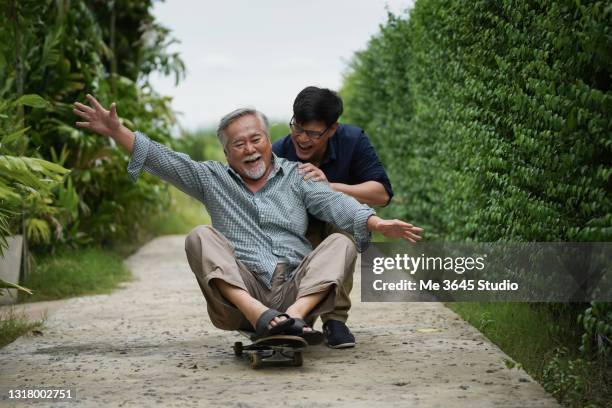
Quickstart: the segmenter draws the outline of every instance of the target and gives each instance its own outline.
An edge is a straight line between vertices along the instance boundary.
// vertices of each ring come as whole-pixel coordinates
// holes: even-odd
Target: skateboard
[[[298,336],[284,335],[273,335],[253,341],[251,344],[245,345],[239,341],[234,343],[233,349],[236,356],[241,356],[246,353],[249,358],[251,368],[255,369],[260,368],[265,364],[270,363],[284,363],[298,367],[303,366],[303,358],[302,351],[309,345],[304,339]],[[253,332],[238,330],[239,333],[250,340]]]

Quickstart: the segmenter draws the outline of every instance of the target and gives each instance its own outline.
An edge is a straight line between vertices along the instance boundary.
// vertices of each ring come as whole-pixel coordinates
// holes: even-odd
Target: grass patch
[[[202,203],[172,186],[169,186],[171,198],[171,202],[170,207],[166,213],[162,214],[151,222],[151,231],[155,236],[177,234],[186,234],[192,230],[195,226],[205,224],[210,224],[210,219]]]
[[[87,248],[74,250],[64,249],[52,255],[44,255],[37,259],[35,267],[23,285],[33,291],[33,295],[20,295],[19,302],[45,301],[92,294],[108,293],[120,283],[131,279],[131,274],[124,264],[121,256],[111,251],[95,248]]]
[[[42,321],[28,321],[25,316],[17,316],[11,307],[8,312],[4,312],[0,313],[0,348],[1,348],[12,342],[24,334],[42,327],[43,323]]]
[[[171,199],[171,205],[167,212],[152,220],[149,230],[135,238],[133,242],[118,243],[107,249],[94,248],[74,249],[62,249],[54,254],[44,254],[36,257],[36,264],[27,280],[21,284],[33,291],[33,295],[20,294],[19,302],[32,302],[53,300],[85,295],[108,293],[120,283],[129,280],[131,275],[123,263],[123,258],[134,252],[143,244],[156,236],[172,234],[186,234],[197,225],[204,224],[210,224],[210,219],[201,203],[170,185]]]
[[[576,336],[572,339],[565,337],[568,333],[577,332],[574,322],[554,322],[564,327],[552,329],[552,316],[547,310],[524,303],[498,303],[458,302],[445,305],[450,308],[475,327],[501,348],[507,354],[518,362],[530,373],[541,373],[547,360],[552,358],[554,349],[571,343],[577,350],[579,340]]]
[[[514,303],[457,302],[445,304],[475,327],[500,348],[515,361],[506,363],[511,368],[515,362],[521,366],[548,391],[567,406],[576,407],[603,407],[612,400],[611,377],[605,364],[600,361],[587,361],[582,358],[579,351],[581,330],[576,319],[578,312],[569,305],[557,305]]]

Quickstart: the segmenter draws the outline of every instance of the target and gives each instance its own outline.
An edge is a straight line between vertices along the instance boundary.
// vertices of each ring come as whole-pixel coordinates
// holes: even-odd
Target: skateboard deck
[[[294,366],[298,367],[303,365],[303,360],[302,351],[309,345],[304,339],[298,336],[284,335],[273,335],[250,342],[252,344],[245,345],[241,342],[235,342],[233,347],[235,356],[241,356],[246,353],[249,357],[251,367],[255,369],[262,367],[265,364],[288,363]],[[239,330],[239,333],[250,340],[254,332]]]

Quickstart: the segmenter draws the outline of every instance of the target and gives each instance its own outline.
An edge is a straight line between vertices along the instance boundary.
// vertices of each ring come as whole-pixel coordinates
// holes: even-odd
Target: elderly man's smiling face
[[[260,118],[255,115],[250,114],[238,118],[231,123],[225,130],[226,141],[225,152],[228,163],[231,167],[247,181],[250,180],[254,181],[268,175],[271,169],[272,147],[264,126]]]

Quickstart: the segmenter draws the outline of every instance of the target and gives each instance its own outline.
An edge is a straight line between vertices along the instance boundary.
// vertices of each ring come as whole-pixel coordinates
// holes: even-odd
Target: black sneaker
[[[323,326],[323,330],[327,346],[334,349],[355,347],[355,338],[344,322],[336,320],[328,320]]]

